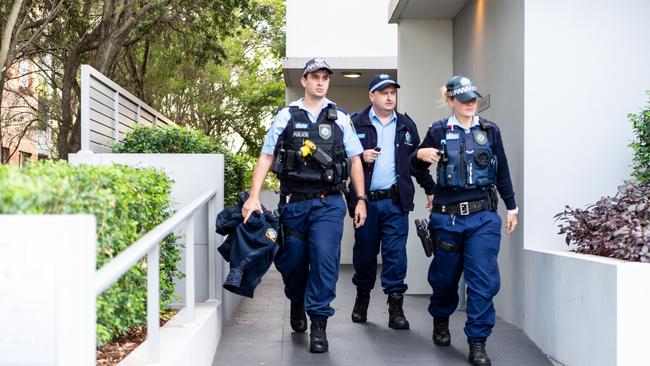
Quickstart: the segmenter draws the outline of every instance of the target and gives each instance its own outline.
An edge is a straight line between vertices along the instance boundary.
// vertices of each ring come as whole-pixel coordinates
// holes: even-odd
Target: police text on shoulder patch
[[[265,233],[265,236],[270,240],[275,243],[277,239],[277,231],[273,228],[268,228]]]

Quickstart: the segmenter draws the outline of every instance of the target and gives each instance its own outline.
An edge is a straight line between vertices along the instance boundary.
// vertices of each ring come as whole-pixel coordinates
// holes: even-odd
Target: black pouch
[[[390,189],[392,202],[397,205],[399,205],[401,201],[400,198],[399,193],[399,189],[398,184],[393,184]]]
[[[498,195],[496,187],[493,186],[488,189],[488,196],[490,204],[491,208],[490,206],[491,211],[496,211],[498,207]]]

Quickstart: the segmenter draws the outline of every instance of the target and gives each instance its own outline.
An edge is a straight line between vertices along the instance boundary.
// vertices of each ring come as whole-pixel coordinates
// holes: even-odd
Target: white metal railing
[[[185,232],[185,254],[186,268],[185,273],[186,287],[185,291],[186,307],[186,324],[194,323],[195,304],[194,244],[194,217],[196,213],[203,205],[207,204],[209,209],[213,208],[213,199],[216,195],[217,190],[206,190],[189,203],[181,208],[171,217],[157,226],[123,251],[116,257],[97,271],[95,279],[95,295],[99,295],[114,283],[142,258],[147,255],[147,335],[149,364],[159,363],[160,347],[159,335],[160,331],[159,320],[160,316],[159,311],[160,304],[159,295],[160,290],[159,281],[159,250],[161,241],[179,227]],[[210,269],[210,299],[214,301],[214,269]],[[208,215],[209,220],[213,219],[213,215]],[[209,222],[208,227],[212,227],[213,223]],[[209,255],[213,255],[213,250],[210,250]],[[214,260],[210,260],[211,265]]]
[[[112,145],[122,140],[123,136],[132,130],[135,125],[150,125],[154,126],[175,125],[172,121],[89,65],[81,65],[81,96],[80,100],[81,116],[81,151],[110,152]]]

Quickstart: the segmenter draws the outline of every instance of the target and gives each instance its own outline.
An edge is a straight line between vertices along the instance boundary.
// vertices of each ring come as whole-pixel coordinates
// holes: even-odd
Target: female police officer
[[[495,322],[495,312],[492,300],[498,291],[500,284],[497,256],[499,251],[501,220],[496,211],[496,187],[508,210],[506,230],[509,235],[517,225],[517,209],[511,180],[499,129],[495,124],[476,115],[478,93],[476,87],[466,76],[453,76],[442,89],[444,99],[451,107],[453,112],[451,117],[432,123],[418,150],[411,155],[411,164],[414,171],[426,170],[431,163],[437,163],[437,173],[430,227],[435,246],[435,255],[429,269],[428,280],[433,290],[428,310],[434,319],[433,342],[440,347],[450,345],[449,317],[457,307],[459,299],[457,292],[458,282],[464,270],[467,286],[467,321],[464,329],[469,345],[469,361],[475,365],[491,365],[485,350],[485,343]]]

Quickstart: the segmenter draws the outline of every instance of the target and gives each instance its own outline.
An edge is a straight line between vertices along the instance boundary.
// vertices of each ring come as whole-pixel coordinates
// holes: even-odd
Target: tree
[[[6,88],[6,83],[14,79],[25,78],[27,73],[33,73],[12,67],[19,62],[30,61],[40,53],[40,49],[37,45],[38,40],[59,14],[63,4],[63,0],[50,1],[46,0],[12,0],[14,1],[4,0],[0,3],[0,27],[2,31],[2,42],[0,46],[0,105],[6,105],[0,114],[0,143],[6,136],[10,148],[8,156],[3,156],[0,150],[0,162],[5,162],[15,153],[21,141],[33,127],[34,123],[38,121],[38,111],[34,101],[35,97],[29,88]],[[7,103],[3,103],[8,94],[9,99]]]
[[[76,151],[80,144],[80,119],[79,108],[80,88],[78,82],[78,72],[82,63],[87,62],[107,76],[112,77],[116,60],[125,48],[139,43],[148,37],[155,39],[156,35],[168,28],[172,28],[191,19],[200,19],[205,11],[214,15],[208,19],[214,32],[227,34],[232,27],[233,12],[246,6],[249,0],[222,0],[218,1],[204,0],[189,2],[181,0],[144,0],[140,1],[110,0],[66,0],[66,16],[60,18],[57,25],[44,41],[43,49],[50,49],[56,64],[62,67],[58,80],[53,80],[60,93],[54,96],[60,101],[60,119],[56,130],[58,157],[65,159],[69,152]]]
[[[196,128],[242,152],[255,156],[259,154],[266,127],[264,122],[269,120],[276,108],[284,103],[284,86],[282,79],[281,59],[284,54],[284,2],[280,0],[255,0],[250,3],[252,12],[238,12],[240,26],[234,29],[231,35],[222,39],[220,47],[205,53],[205,41],[211,39],[209,24],[195,24],[192,34],[185,28],[168,28],[160,37],[148,39],[140,45],[127,49],[117,66],[123,77],[122,83],[137,91],[138,96],[178,123]]]

